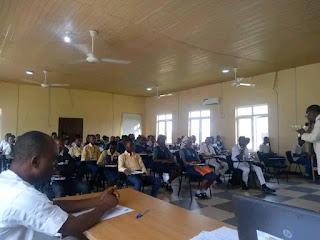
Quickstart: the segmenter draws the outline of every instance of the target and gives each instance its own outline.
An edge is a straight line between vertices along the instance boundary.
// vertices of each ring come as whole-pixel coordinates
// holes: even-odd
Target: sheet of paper
[[[221,227],[221,228],[214,230],[210,232],[206,231],[203,231],[198,235],[191,239],[189,240],[239,240],[237,231],[227,227]]]
[[[111,210],[106,212],[100,219],[101,221],[113,218],[133,211],[135,210],[119,205],[116,205],[118,206]],[[72,215],[76,217],[89,212],[93,210],[94,209],[90,209],[76,213],[75,213]]]
[[[136,171],[131,172],[132,175],[141,174],[143,174],[143,172],[138,170]]]

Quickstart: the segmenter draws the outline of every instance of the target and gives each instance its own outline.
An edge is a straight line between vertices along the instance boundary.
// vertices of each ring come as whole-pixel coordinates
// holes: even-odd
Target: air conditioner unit
[[[213,105],[221,103],[220,102],[220,98],[207,98],[209,99],[204,99],[203,101],[203,105]]]

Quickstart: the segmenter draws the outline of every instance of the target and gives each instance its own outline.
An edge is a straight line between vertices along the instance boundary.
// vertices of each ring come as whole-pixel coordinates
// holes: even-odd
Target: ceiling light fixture
[[[33,75],[35,73],[32,71],[28,70],[24,72],[29,75]]]
[[[229,73],[229,70],[228,69],[224,69],[223,71],[222,69],[222,73]]]
[[[149,87],[145,90],[150,91],[153,89]]]
[[[70,43],[71,41],[70,34],[72,33],[70,31],[66,31],[65,34],[67,35],[64,36],[64,40],[66,43]]]

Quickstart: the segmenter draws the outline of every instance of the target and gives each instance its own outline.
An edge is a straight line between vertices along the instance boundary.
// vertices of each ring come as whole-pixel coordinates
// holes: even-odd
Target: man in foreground
[[[119,194],[115,191],[113,187],[109,188],[98,197],[83,200],[67,201],[63,200],[52,202],[42,193],[35,189],[33,185],[40,181],[47,181],[53,174],[57,151],[55,142],[47,135],[36,131],[31,131],[20,136],[15,146],[14,153],[14,158],[10,170],[5,171],[0,174],[0,239],[5,240],[19,240],[23,239],[27,240],[35,238],[41,239],[41,235],[55,236],[58,232],[65,236],[74,236],[79,238],[83,238],[83,232],[94,226],[98,222],[105,212],[113,208],[118,205]],[[94,208],[94,210],[85,214],[75,217],[70,213],[82,211],[90,208]]]

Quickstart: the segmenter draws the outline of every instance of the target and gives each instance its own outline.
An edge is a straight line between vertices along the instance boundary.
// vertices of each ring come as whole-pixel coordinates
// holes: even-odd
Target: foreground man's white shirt
[[[315,154],[316,152],[317,161],[318,175],[320,175],[320,113],[316,118],[314,127],[311,133],[305,133],[301,135],[302,140],[312,143],[313,143]]]
[[[67,219],[69,215],[58,206],[54,205],[47,197],[46,195],[38,191],[30,184],[21,179],[19,176],[10,170],[0,173],[0,240],[31,240],[39,237],[39,235],[45,234],[53,237],[59,230]]]

